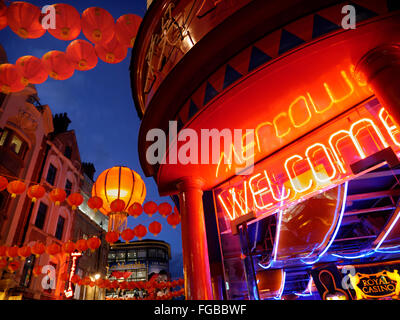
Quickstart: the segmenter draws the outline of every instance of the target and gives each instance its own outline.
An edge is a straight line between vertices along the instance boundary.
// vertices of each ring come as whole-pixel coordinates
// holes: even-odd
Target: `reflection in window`
[[[18,136],[14,135],[13,134],[10,144],[10,148],[15,154],[19,155],[21,153],[21,149],[23,142]]]

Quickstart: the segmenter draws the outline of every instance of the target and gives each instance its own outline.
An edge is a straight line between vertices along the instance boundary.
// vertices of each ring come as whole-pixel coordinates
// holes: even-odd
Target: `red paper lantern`
[[[104,288],[104,280],[102,279],[98,279],[95,281],[95,285],[100,288]]]
[[[28,246],[24,246],[18,249],[18,255],[22,258],[20,259],[24,260],[31,255],[31,248]]]
[[[124,201],[120,199],[117,199],[112,202],[111,202],[110,206],[111,210],[113,213],[117,213],[122,212],[125,208],[125,203]]]
[[[35,268],[34,266],[33,272],[32,270],[34,277],[37,277],[42,274],[42,266],[36,266]]]
[[[90,285],[91,281],[90,277],[87,276],[82,279],[82,284],[86,286]]]
[[[63,202],[66,198],[67,195],[66,194],[65,190],[58,188],[56,188],[51,191],[49,195],[51,201],[55,203],[56,206],[59,206],[61,202]]]
[[[115,23],[114,19],[110,13],[104,9],[97,7],[90,7],[83,12],[81,21],[82,31],[88,40],[94,43],[105,43],[111,40],[114,35],[115,31]]]
[[[48,52],[42,57],[42,61],[44,66],[50,77],[56,80],[65,80],[73,76],[75,69],[73,65],[69,60],[64,52],[54,50],[49,52]]]
[[[121,62],[126,58],[128,51],[128,47],[125,46],[120,43],[115,36],[111,39],[111,40],[105,43],[97,44],[95,45],[95,49],[98,56],[101,60],[107,63],[112,64],[116,64]]]
[[[148,201],[150,202],[146,202],[143,206],[143,209],[146,214],[150,217],[156,213],[158,208],[157,204],[155,202],[151,201]]]
[[[165,202],[162,202],[158,207],[158,212],[159,212],[161,216],[166,217],[172,212],[172,207],[169,203]]]
[[[0,30],[4,29],[8,24],[7,17],[7,7],[2,0],[0,3]]]
[[[96,66],[98,62],[98,58],[95,49],[92,44],[87,41],[78,39],[72,42],[68,46],[66,52],[67,57],[73,65],[76,70],[82,71],[86,71],[92,69]]]
[[[0,177],[0,192],[5,190],[6,188],[7,190],[8,181],[5,177],[1,176]]]
[[[25,85],[23,81],[23,76],[19,69],[14,65],[12,64],[6,63],[0,65],[0,90],[5,94],[9,94],[11,93],[20,91],[25,88]]]
[[[78,284],[78,283],[81,279],[79,275],[76,274],[71,277],[71,282],[74,284]]]
[[[141,239],[146,236],[147,232],[147,231],[146,227],[141,224],[137,225],[134,229],[135,233],[139,240],[143,240]]]
[[[37,258],[38,257],[45,252],[46,247],[45,246],[42,242],[38,241],[32,246],[31,250],[33,255],[34,254]]]
[[[142,206],[141,204],[136,202],[131,206],[129,207],[128,211],[129,215],[134,217],[135,218],[139,217],[142,214],[143,210]]]
[[[41,21],[42,14],[40,9],[36,6],[27,2],[15,1],[9,5],[7,12],[7,18],[8,24],[11,30],[15,33],[22,38],[27,39],[34,39],[39,38],[45,34],[46,30],[42,26]]]
[[[115,32],[118,40],[124,46],[132,48],[134,44],[142,19],[140,16],[133,14],[126,14],[117,19],[115,28]]]
[[[21,264],[19,264],[21,263],[17,261],[13,261],[8,264],[8,268],[10,272],[14,273],[19,269]]]
[[[175,212],[176,213],[171,214],[167,217],[167,221],[169,225],[170,225],[175,229],[178,224],[179,226],[180,220],[180,216],[179,214]]]
[[[13,247],[8,247],[6,251],[6,254],[9,259],[10,257],[10,260],[12,260],[16,257],[18,256],[18,252],[19,248],[18,246],[11,246]]]
[[[40,199],[45,196],[46,190],[40,185],[34,185],[30,187],[29,186],[27,194],[30,199],[32,199],[33,204],[34,203],[39,199]]]
[[[108,233],[107,231],[105,238],[107,242],[112,244],[113,243],[117,242],[119,238],[119,233],[115,231],[109,231]]]
[[[9,183],[7,187],[8,192],[11,194],[12,198],[14,198],[18,195],[22,194],[25,191],[26,187],[25,183],[21,181],[16,180]]]
[[[61,248],[58,244],[54,243],[46,247],[46,251],[50,256],[54,256],[59,253],[61,252]]]
[[[48,74],[43,64],[41,59],[33,56],[28,55],[19,58],[16,62],[16,66],[22,75],[22,81],[24,85],[28,85],[29,83],[36,84],[40,84],[45,82],[48,78]]]
[[[87,203],[89,207],[90,208],[95,211],[95,212],[101,208],[102,208],[103,204],[103,200],[100,197],[94,196],[90,198],[89,199]]]
[[[149,227],[149,231],[155,236],[156,236],[160,233],[162,229],[162,225],[159,222],[155,221],[151,223],[150,223]]]
[[[65,253],[69,254],[73,253],[76,249],[76,245],[72,241],[68,241],[62,245],[62,249]]]
[[[5,246],[0,246],[0,257],[6,257],[7,249],[9,247]]]
[[[121,238],[126,241],[126,243],[130,242],[135,236],[135,232],[131,229],[128,228],[128,229],[123,230],[121,234]]]
[[[69,195],[67,199],[68,204],[72,207],[72,210],[76,210],[76,208],[82,204],[84,200],[83,196],[79,193],[73,193]]]
[[[3,258],[1,259],[0,260],[0,269],[3,269],[7,267],[8,263],[7,259]]]
[[[87,242],[88,246],[91,251],[93,251],[99,248],[101,244],[101,240],[97,237],[93,237],[87,240]]]
[[[82,252],[86,251],[89,247],[88,248],[87,240],[85,239],[81,239],[76,242],[76,249]]]
[[[70,41],[71,40],[76,39],[79,35],[81,31],[81,18],[79,13],[73,6],[66,4],[54,4],[52,5],[55,9],[56,15],[55,19],[56,25],[56,29],[48,29],[49,33],[56,38],[60,40]]]

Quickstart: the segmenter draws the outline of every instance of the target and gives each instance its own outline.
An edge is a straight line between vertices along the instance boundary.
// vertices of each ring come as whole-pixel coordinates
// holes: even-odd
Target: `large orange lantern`
[[[103,205],[100,209],[101,212],[109,217],[109,231],[115,231],[122,232],[126,227],[128,213],[128,208],[135,202],[142,204],[146,195],[146,190],[144,182],[138,174],[132,170],[126,167],[113,167],[101,173],[94,184],[92,190],[92,196],[101,198],[103,201]],[[112,209],[111,204],[116,200],[123,200],[113,203],[116,204],[124,202],[124,207],[118,205],[118,211]]]
[[[67,48],[66,53],[67,57],[73,65],[75,69],[81,71],[85,71],[95,68],[98,62],[98,58],[94,46],[87,41],[79,39],[70,43]]]
[[[9,183],[7,187],[8,192],[10,193],[12,198],[14,198],[18,195],[22,194],[25,191],[26,187],[25,183],[21,181],[16,180]]]
[[[7,7],[2,0],[0,3],[0,30],[4,29],[8,24],[7,19]]]
[[[48,74],[42,62],[42,60],[36,57],[28,55],[21,57],[16,61],[16,65],[23,77],[22,80],[25,85],[28,85],[29,83],[36,84],[40,84],[45,82],[48,78]]]
[[[0,91],[5,94],[9,94],[11,93],[20,91],[26,87],[23,80],[23,76],[19,69],[13,64],[6,63],[0,65]]]
[[[122,45],[132,48],[134,44],[142,19],[140,16],[133,14],[126,14],[117,19],[115,29],[115,31],[117,38]]]
[[[81,19],[79,12],[75,8],[70,5],[66,4],[55,4],[51,5],[55,8],[56,16],[55,22],[56,24],[56,29],[48,29],[49,33],[56,38],[60,40],[64,40],[69,41],[77,38],[81,31]]]
[[[7,16],[8,24],[12,31],[22,38],[27,39],[34,39],[39,38],[45,34],[46,30],[42,26],[41,22],[41,18],[42,14],[40,9],[36,6],[27,2],[15,1],[9,5],[7,12]]]
[[[73,76],[75,69],[73,65],[69,60],[64,52],[55,50],[48,52],[42,57],[42,61],[50,77],[56,80],[65,80]]]
[[[39,199],[40,199],[45,196],[46,191],[43,186],[39,185],[33,185],[28,188],[28,190],[27,194],[30,199],[32,199],[33,204],[34,203]]]
[[[82,15],[81,23],[82,27],[82,31],[88,40],[94,43],[105,43],[111,40],[115,33],[115,23],[114,19],[110,13],[104,9],[97,7],[92,7],[85,10]]]
[[[95,49],[98,56],[101,60],[107,63],[112,64],[116,64],[121,62],[126,58],[128,51],[128,47],[125,47],[127,46],[121,44],[116,37],[115,35],[111,40],[106,43],[100,43],[95,45]]]

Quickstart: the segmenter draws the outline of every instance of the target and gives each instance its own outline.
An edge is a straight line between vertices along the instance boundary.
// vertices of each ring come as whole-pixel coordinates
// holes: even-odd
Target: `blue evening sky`
[[[131,94],[129,68],[132,49],[129,49],[127,58],[119,64],[107,64],[99,59],[97,67],[89,71],[84,72],[76,71],[73,77],[64,81],[57,81],[50,78],[43,84],[36,86],[41,103],[49,105],[53,114],[66,112],[72,121],[70,129],[75,129],[82,161],[87,162],[93,162],[96,168],[96,178],[102,171],[117,165],[127,166],[140,174],[146,183],[147,191],[146,201],[154,200],[157,204],[166,201],[173,203],[168,197],[160,197],[154,179],[144,177],[139,161],[137,143],[140,121],[137,115]],[[0,42],[6,50],[10,63],[15,63],[18,58],[25,55],[32,55],[40,58],[47,52],[53,50],[65,51],[69,42],[58,40],[47,33],[42,38],[24,40],[15,34],[8,27],[0,31]],[[163,240],[170,243],[172,254],[171,267],[173,274],[181,276],[182,272],[181,254],[182,250],[180,225],[175,230],[167,224],[165,219],[158,214],[150,218],[144,215],[137,219],[129,218],[128,226],[133,227],[139,223],[146,225],[155,220],[161,222],[163,226],[162,231],[156,238],[149,234],[145,238]],[[146,11],[146,0],[64,0],[59,2],[72,5],[81,13],[88,7],[96,6],[104,8],[112,14],[115,20],[126,13],[133,13],[143,17]],[[41,7],[58,2],[53,2],[41,0],[30,0],[29,2]],[[82,32],[78,38],[86,39]]]

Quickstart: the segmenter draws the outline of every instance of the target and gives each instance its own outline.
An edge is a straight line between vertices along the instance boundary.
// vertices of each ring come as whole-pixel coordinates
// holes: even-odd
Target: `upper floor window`
[[[41,202],[39,205],[35,222],[35,226],[40,229],[43,229],[47,213],[48,207],[47,205]]]
[[[57,169],[54,165],[50,164],[47,175],[46,180],[49,184],[54,185],[57,173]]]
[[[67,197],[71,194],[72,190],[72,183],[71,181],[67,179],[66,182],[65,189],[67,196]]]
[[[58,240],[62,240],[63,233],[64,229],[65,222],[65,218],[61,216],[59,216],[56,229],[55,236]]]
[[[25,153],[28,148],[26,143],[15,133],[6,129],[0,132],[0,146],[6,148],[10,150],[14,153],[22,158],[24,157]]]
[[[64,155],[66,158],[71,159],[72,155],[72,148],[70,146],[66,146],[65,148]]]
[[[1,131],[0,132],[0,146],[3,146],[5,144],[7,136],[8,136],[9,131],[6,129]]]

